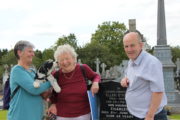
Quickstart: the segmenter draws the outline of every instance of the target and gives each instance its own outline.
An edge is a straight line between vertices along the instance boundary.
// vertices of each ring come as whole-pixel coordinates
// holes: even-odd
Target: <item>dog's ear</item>
[[[39,73],[43,73],[46,74],[47,73],[47,69],[45,67],[43,63],[42,67],[41,65],[38,71]]]
[[[47,70],[51,69],[53,65],[53,61],[51,60],[47,60],[49,61],[45,62],[45,67]]]
[[[47,67],[49,66],[46,64],[49,64],[48,61],[46,61],[39,67],[38,72],[41,73],[47,74],[48,70]]]
[[[38,70],[41,74],[42,73],[47,74],[50,69],[52,68],[53,64],[53,60],[48,60],[46,61],[42,64]]]
[[[34,78],[35,80],[39,78],[38,74],[36,73]]]

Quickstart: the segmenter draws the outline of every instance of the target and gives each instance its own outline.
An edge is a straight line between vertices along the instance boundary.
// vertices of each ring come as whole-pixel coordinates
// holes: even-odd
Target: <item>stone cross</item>
[[[96,66],[96,73],[100,74],[99,70],[99,66],[100,62],[99,58],[96,58],[95,62]]]
[[[176,72],[176,76],[179,77],[180,75],[180,58],[177,58],[176,63],[177,68]]]
[[[131,32],[135,32],[136,30],[136,19],[129,19],[129,31]]]

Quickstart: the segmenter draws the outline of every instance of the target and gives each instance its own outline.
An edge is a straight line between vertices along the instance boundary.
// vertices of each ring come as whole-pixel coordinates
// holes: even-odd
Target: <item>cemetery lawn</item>
[[[0,110],[0,120],[7,120],[7,110]],[[169,120],[180,120],[180,114],[173,114],[167,117],[171,119]]]
[[[180,114],[173,114],[167,117],[171,119],[169,120],[180,120]]]
[[[0,110],[0,120],[7,120],[7,110]]]

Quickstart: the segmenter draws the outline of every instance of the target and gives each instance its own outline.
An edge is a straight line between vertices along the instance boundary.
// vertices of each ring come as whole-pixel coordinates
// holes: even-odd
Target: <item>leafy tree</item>
[[[47,49],[45,49],[42,54],[42,60],[43,62],[49,59],[54,59],[54,50],[51,48]]]
[[[43,61],[42,58],[42,52],[40,50],[36,50],[35,53],[35,55],[33,59],[33,65],[37,68],[41,65]]]
[[[1,50],[0,48],[0,57],[1,57],[6,54],[8,53],[8,49],[3,49]]]
[[[15,51],[11,50],[5,54],[1,57],[1,64],[0,69],[0,73],[1,79],[4,72],[4,65],[7,64],[9,66],[17,64],[17,62],[16,58],[14,54],[14,52]]]
[[[41,59],[42,59],[42,52],[40,50],[36,50],[35,52],[35,56]]]
[[[1,61],[2,64],[13,65],[17,64],[17,62],[16,58],[14,54],[14,51],[12,50],[11,49],[8,53],[2,56]]]
[[[0,65],[2,65],[1,59],[2,57],[3,56],[8,53],[8,49],[3,49],[1,50],[0,48]]]
[[[180,46],[174,46],[176,47],[171,47],[172,53],[172,57],[173,55],[172,60],[174,63],[175,63],[178,57],[179,59],[180,57]]]
[[[103,63],[103,62],[109,66],[112,66],[112,62],[109,61],[109,58],[115,57],[110,54],[110,50],[105,46],[103,46],[97,43],[98,44],[93,43],[89,43],[87,44],[86,45],[86,46],[82,48],[79,48],[77,51],[78,55],[78,59],[81,59],[81,62],[87,64],[94,70],[95,70],[95,62],[96,58],[99,58],[102,63]]]
[[[57,42],[55,44],[54,50],[55,49],[60,45],[66,44],[70,44],[72,46],[76,49],[78,48],[77,44],[77,40],[75,35],[71,33],[72,34],[70,34],[67,36],[63,35],[62,37],[58,38]]]
[[[98,25],[98,28],[94,34],[92,34],[91,42],[95,45],[95,44],[99,44],[103,46],[108,48],[110,52],[112,58],[109,58],[107,62],[111,62],[113,66],[121,63],[123,59],[127,59],[127,57],[124,51],[123,44],[123,40],[122,42],[123,36],[124,34],[127,29],[126,28],[124,24],[117,22],[104,22],[102,25]]]
[[[2,65],[1,64],[0,69],[0,86],[2,83],[2,75],[3,77],[4,69]]]
[[[39,67],[42,63],[43,62],[42,59],[38,58],[40,57],[35,56],[33,59],[33,64],[35,68],[39,68]]]

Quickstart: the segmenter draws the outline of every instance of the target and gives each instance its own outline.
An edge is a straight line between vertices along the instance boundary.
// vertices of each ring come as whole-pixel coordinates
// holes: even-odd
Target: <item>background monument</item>
[[[164,4],[164,0],[158,0],[158,7],[157,24],[157,46],[154,47],[154,49],[153,54],[162,62],[163,66],[164,79],[165,85],[165,89],[168,99],[168,105],[174,106],[174,103],[176,107],[177,105],[176,103],[180,103],[179,96],[177,90],[175,90],[174,75],[174,68],[176,67],[174,63],[172,61],[172,57],[171,50],[170,46],[167,45],[166,32],[165,12]]]

